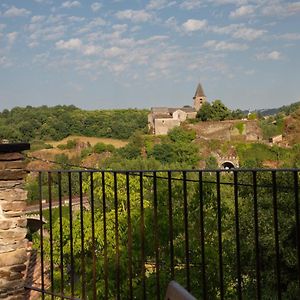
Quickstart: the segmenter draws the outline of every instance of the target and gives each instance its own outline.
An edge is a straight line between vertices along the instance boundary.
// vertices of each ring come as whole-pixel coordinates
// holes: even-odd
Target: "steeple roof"
[[[200,83],[199,83],[196,90],[195,95],[193,98],[200,97],[205,97],[205,95],[202,87]]]

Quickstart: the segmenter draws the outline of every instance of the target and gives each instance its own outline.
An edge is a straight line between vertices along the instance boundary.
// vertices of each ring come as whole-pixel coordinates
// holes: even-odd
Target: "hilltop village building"
[[[149,115],[148,116],[148,124],[150,133],[157,135],[167,135],[168,131],[179,125],[188,119],[195,119],[198,111],[199,111],[206,99],[203,89],[200,83],[199,83],[196,90],[195,94],[193,98],[194,102],[193,103],[193,107],[188,105],[184,106],[180,108],[156,107],[152,107]]]

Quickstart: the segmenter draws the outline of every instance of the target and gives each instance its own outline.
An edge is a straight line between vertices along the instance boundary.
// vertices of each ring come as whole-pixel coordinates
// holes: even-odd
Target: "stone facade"
[[[29,149],[29,144],[0,144],[0,299],[14,300],[25,299],[24,288],[24,273],[26,268],[27,254],[26,250],[27,244],[26,236],[27,232],[26,226],[27,222],[24,212],[26,206],[27,192],[23,190],[24,179],[27,173],[25,170],[24,155],[20,152]]]
[[[198,111],[206,100],[206,97],[200,84],[199,84],[196,91],[194,98],[193,96],[194,102],[194,107],[188,106],[184,106],[180,108],[156,107],[151,108],[151,112],[148,116],[148,122],[149,132],[156,135],[166,135],[168,132],[170,130],[177,126],[180,126],[180,124],[188,119],[195,119]]]

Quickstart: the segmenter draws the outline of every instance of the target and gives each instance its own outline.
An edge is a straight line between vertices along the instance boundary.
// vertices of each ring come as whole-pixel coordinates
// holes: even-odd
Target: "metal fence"
[[[32,173],[30,181],[37,181],[39,204],[28,206],[28,214],[36,214],[39,224],[39,231],[30,231],[29,238],[33,241],[31,255],[35,257],[31,272],[27,272],[27,293],[35,291],[43,299],[163,299],[169,282],[174,279],[198,299],[300,299],[300,277],[299,170],[246,170],[238,169],[228,171],[222,170],[148,171],[57,171]]]

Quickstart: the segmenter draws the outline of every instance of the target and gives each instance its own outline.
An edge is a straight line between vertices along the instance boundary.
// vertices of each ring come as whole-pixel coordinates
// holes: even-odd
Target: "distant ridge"
[[[263,116],[268,116],[275,115],[279,113],[284,113],[287,115],[289,115],[300,107],[300,101],[287,105],[285,105],[278,108],[259,109],[257,109],[251,112],[255,112],[260,114]],[[246,110],[242,112],[246,114],[249,113],[249,110]]]

